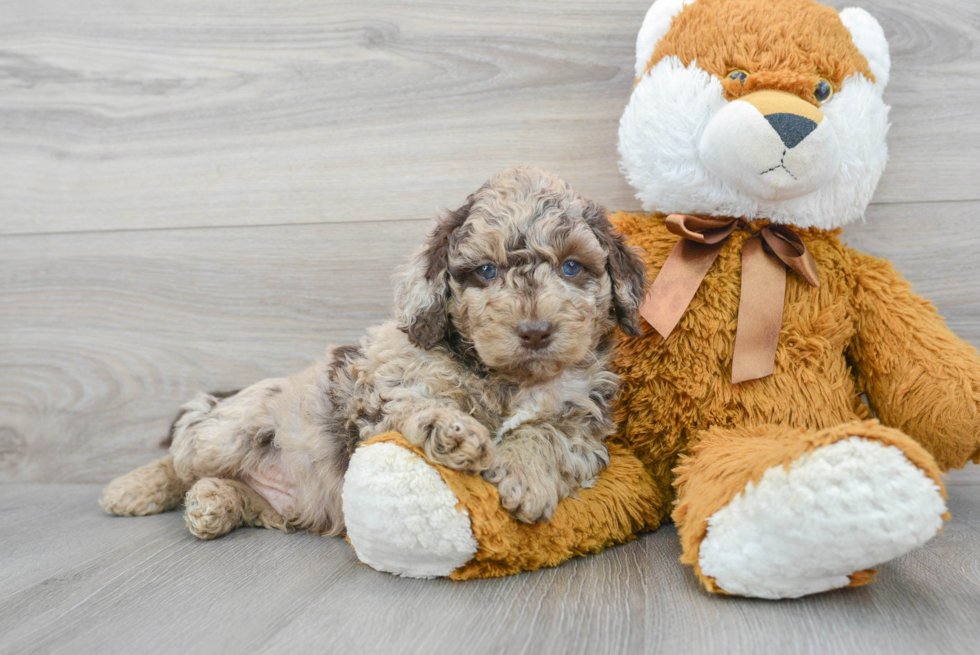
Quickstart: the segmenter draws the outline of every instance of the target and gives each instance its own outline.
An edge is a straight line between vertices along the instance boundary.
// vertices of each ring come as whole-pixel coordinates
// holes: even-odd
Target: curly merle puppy
[[[483,477],[497,487],[502,504],[518,521],[533,522],[549,519],[560,499],[592,484],[609,459],[604,441],[614,430],[609,407],[617,389],[617,378],[609,369],[611,340],[617,323],[628,334],[639,333],[638,307],[644,292],[644,265],[612,229],[602,208],[574,192],[563,180],[538,169],[519,167],[502,172],[473,194],[461,208],[440,218],[424,245],[396,282],[395,319],[371,329],[358,345],[331,348],[327,357],[292,377],[265,380],[226,398],[204,393],[185,405],[173,428],[169,455],[115,480],[104,490],[101,506],[118,515],[146,515],[174,509],[184,502],[188,529],[202,539],[218,537],[243,524],[337,536],[345,530],[340,491],[350,454],[359,442],[387,431],[399,431],[436,463]]]

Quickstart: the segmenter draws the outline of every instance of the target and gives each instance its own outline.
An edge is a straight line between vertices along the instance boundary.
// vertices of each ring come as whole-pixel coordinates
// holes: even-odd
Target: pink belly
[[[245,476],[244,480],[248,486],[265,498],[276,511],[285,516],[293,513],[296,506],[296,488],[280,465],[276,464],[265,465],[261,470],[253,472]]]

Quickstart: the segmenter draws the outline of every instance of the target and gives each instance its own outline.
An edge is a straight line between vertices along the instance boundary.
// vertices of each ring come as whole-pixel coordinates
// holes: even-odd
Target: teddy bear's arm
[[[889,262],[852,250],[850,254],[854,279],[853,308],[857,330],[848,354],[872,408],[882,422],[904,431],[925,446],[944,470],[963,466],[970,460],[980,463],[980,356],[975,348],[961,340],[948,328],[931,303],[912,292],[909,284]]]
[[[630,541],[639,531],[656,529],[670,503],[670,496],[653,479],[630,449],[618,443],[609,443],[609,462],[593,487],[580,490],[576,496],[561,501],[550,521],[531,524],[518,522],[501,504],[497,489],[478,475],[469,475],[432,462],[422,450],[397,433],[387,433],[363,442],[353,454],[344,485],[344,510],[349,539],[362,561],[377,569],[411,577],[449,576],[458,579],[502,576],[557,565],[571,557],[598,552],[614,544]]]

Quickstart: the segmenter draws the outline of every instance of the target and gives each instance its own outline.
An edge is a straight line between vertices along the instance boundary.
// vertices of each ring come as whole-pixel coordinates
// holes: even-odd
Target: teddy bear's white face
[[[751,197],[771,201],[788,200],[812,193],[832,181],[840,166],[840,145],[833,124],[821,110],[789,93],[778,91],[759,91],[727,103],[709,118],[698,144],[698,150],[702,164],[725,183]]]
[[[888,47],[879,24],[862,9],[846,9],[840,13],[809,0],[657,0],[648,13],[637,41],[637,83],[620,123],[619,146],[623,169],[646,211],[769,219],[802,227],[833,228],[862,217],[886,164],[887,152],[888,108],[881,99],[889,71]]]

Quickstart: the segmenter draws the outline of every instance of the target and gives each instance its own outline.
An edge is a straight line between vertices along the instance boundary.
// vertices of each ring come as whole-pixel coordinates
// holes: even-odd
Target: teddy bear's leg
[[[191,533],[201,539],[211,539],[222,536],[242,525],[291,531],[285,519],[261,496],[244,483],[234,480],[215,478],[202,478],[195,483],[187,493],[184,501],[185,507],[185,522]]]
[[[103,491],[99,504],[108,513],[123,516],[143,516],[170,511],[179,507],[189,486],[175,472],[173,457],[167,456],[154,461],[113,480]]]
[[[930,455],[909,436],[873,421],[857,421],[814,433],[774,425],[732,430],[715,428],[702,434],[675,471],[678,502],[673,514],[683,546],[682,562],[693,566],[700,580],[710,591],[766,598],[796,597],[871,581],[871,568],[906,553],[936,535],[946,517],[945,494],[938,468]]]
[[[574,556],[597,552],[611,545],[631,540],[637,532],[656,528],[669,511],[671,491],[657,485],[632,453],[624,447],[609,443],[610,462],[594,486],[560,502],[550,522],[531,524],[517,522],[501,506],[496,488],[481,478],[429,463],[420,451],[396,433],[378,436],[359,447],[352,456],[344,483],[343,504],[348,537],[360,560],[374,568],[409,577],[449,576],[455,579],[501,576],[558,564]]]
[[[471,559],[477,551],[478,546],[472,530],[468,511],[441,477],[439,471],[406,443],[382,441],[359,447],[352,457],[345,478],[342,501],[348,538],[361,561],[378,570],[408,577],[427,578],[448,575]]]

